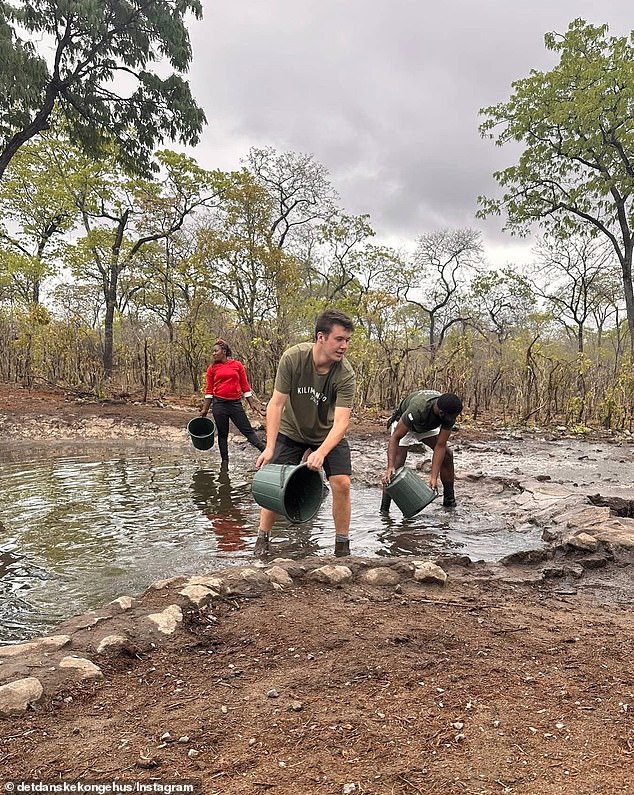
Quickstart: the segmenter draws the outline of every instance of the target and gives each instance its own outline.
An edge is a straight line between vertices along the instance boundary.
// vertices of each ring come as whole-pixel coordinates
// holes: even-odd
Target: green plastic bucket
[[[256,502],[262,507],[283,515],[290,521],[296,523],[306,522],[313,518],[319,510],[323,496],[323,481],[319,470],[310,469],[304,464],[297,465],[279,464],[267,464],[255,472],[252,483],[252,494]]]
[[[194,447],[199,450],[208,450],[214,445],[215,426],[214,422],[207,417],[196,417],[188,422],[187,429]]]
[[[396,472],[386,489],[389,495],[397,505],[406,518],[411,518],[434,500],[438,496],[438,492],[430,487],[415,471],[407,467],[401,467]]]

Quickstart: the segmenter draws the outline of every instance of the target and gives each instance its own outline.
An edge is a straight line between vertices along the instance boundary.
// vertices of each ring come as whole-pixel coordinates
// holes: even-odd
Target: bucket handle
[[[287,469],[290,467],[293,471],[306,466],[305,462],[296,465],[290,464],[284,464],[280,469],[279,475],[280,479],[280,491],[283,491],[284,489],[287,478]]]
[[[439,490],[437,485],[434,489],[433,489],[437,497],[439,494]],[[390,479],[390,484],[396,475],[396,471],[395,471]]]

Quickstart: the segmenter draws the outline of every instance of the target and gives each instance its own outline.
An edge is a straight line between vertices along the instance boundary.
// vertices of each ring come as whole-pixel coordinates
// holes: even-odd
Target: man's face
[[[337,324],[334,324],[330,333],[326,335],[320,331],[317,335],[317,342],[327,359],[334,362],[342,359],[348,348],[351,333],[342,326]]]

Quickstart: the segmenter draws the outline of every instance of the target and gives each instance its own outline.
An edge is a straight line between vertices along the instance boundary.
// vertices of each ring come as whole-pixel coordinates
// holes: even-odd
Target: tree
[[[433,362],[437,351],[441,345],[448,330],[454,325],[464,321],[457,299],[460,293],[460,281],[467,270],[476,266],[481,262],[482,248],[479,232],[467,229],[452,230],[444,230],[420,236],[413,258],[413,266],[409,272],[409,282],[405,294],[407,302],[419,308],[423,313],[428,322],[428,335],[430,355]]]
[[[580,235],[566,239],[547,237],[537,247],[536,251],[541,266],[538,271],[534,287],[536,293],[546,299],[553,308],[553,317],[568,331],[572,330],[576,343],[578,355],[584,353],[586,327],[588,322],[600,313],[600,307],[606,302],[604,285],[610,281],[609,277],[615,263],[613,251],[607,247],[607,241]]]
[[[525,322],[527,317],[534,308],[535,300],[532,287],[526,279],[509,267],[501,270],[477,275],[471,285],[470,301],[473,305],[471,312],[475,324],[482,334],[491,327],[500,345],[508,339],[511,333]]]
[[[113,162],[104,161],[93,173],[87,173],[84,181],[76,180],[69,182],[82,218],[85,236],[68,248],[68,260],[79,278],[95,280],[101,285],[105,305],[103,366],[105,376],[109,377],[113,371],[114,325],[115,312],[121,308],[122,297],[120,287],[122,273],[144,272],[140,253],[180,231],[186,220],[199,208],[212,204],[224,188],[224,174],[202,170],[191,158],[165,150],[157,153],[157,160],[162,170],[161,179],[154,181],[121,177]],[[136,287],[140,289],[145,285],[139,282]]]
[[[270,231],[271,237],[279,248],[285,248],[294,229],[315,221],[322,221],[330,217],[334,212],[334,202],[337,194],[333,189],[326,169],[309,155],[290,153],[278,154],[271,146],[263,149],[251,148],[246,163],[256,182],[264,188],[271,199]]]
[[[287,343],[286,318],[301,298],[297,262],[279,246],[271,228],[270,220],[274,211],[269,193],[247,169],[229,175],[230,184],[223,193],[222,203],[207,224],[198,230],[199,254],[208,272],[213,274],[213,286],[217,303],[231,308],[256,345],[263,346],[258,354],[261,359],[268,357],[273,368]]]
[[[54,109],[65,119],[71,139],[87,153],[98,156],[103,153],[104,146],[114,141],[120,162],[131,172],[147,175],[153,169],[152,156],[154,149],[167,138],[195,145],[205,122],[205,115],[192,98],[188,83],[179,75],[187,71],[192,57],[189,36],[184,18],[189,11],[201,19],[203,6],[199,0],[38,0],[0,2],[0,89],[4,98],[0,116],[0,179],[13,157],[26,142],[49,128]],[[165,62],[176,71],[163,79],[149,68]],[[44,55],[52,46],[52,54],[49,59]]]
[[[577,19],[571,22],[565,35],[547,34],[544,42],[548,49],[560,53],[560,63],[548,72],[531,71],[528,77],[513,83],[514,93],[509,101],[481,110],[485,120],[479,128],[483,136],[497,137],[496,143],[521,142],[525,147],[517,164],[495,173],[495,178],[504,191],[502,198],[479,197],[479,218],[506,211],[508,230],[523,233],[533,221],[547,228],[555,227],[559,235],[572,235],[579,229],[591,227],[609,240],[619,260],[629,328],[631,350],[634,357],[634,292],[632,284],[634,167],[634,33],[627,38],[607,37],[607,25],[597,27]]]
[[[2,247],[0,270],[6,273],[12,286],[12,292],[21,304],[39,303],[42,284],[46,277],[54,275],[57,270],[56,254],[61,237],[74,227],[77,217],[77,209],[59,174],[73,168],[74,149],[67,147],[68,141],[45,134],[39,139],[23,147],[13,160],[4,180],[0,181],[0,243]],[[57,164],[55,168],[50,167],[54,160]]]

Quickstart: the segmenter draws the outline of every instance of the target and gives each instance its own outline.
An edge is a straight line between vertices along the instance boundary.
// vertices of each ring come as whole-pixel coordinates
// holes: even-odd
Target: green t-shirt
[[[335,407],[352,408],[355,391],[355,375],[352,367],[345,357],[340,361],[333,363],[328,373],[322,375],[316,372],[313,361],[312,350],[314,344],[307,342],[293,346],[285,351],[281,358],[278,368],[275,383],[276,390],[289,396],[283,410],[279,431],[294,440],[312,445],[321,444],[333,426]]]
[[[438,428],[449,429],[453,428],[455,423],[440,418],[433,410],[434,401],[442,394],[434,390],[419,390],[405,397],[399,405],[400,417],[408,429],[416,433],[423,433]]]

